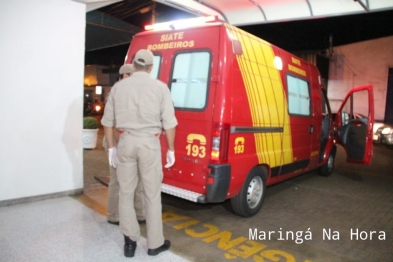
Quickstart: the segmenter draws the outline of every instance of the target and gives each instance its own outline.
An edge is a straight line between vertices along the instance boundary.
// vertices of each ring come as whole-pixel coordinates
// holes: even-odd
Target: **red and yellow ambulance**
[[[176,161],[173,167],[164,170],[162,192],[199,203],[216,203],[230,199],[233,211],[240,216],[248,217],[257,213],[261,208],[266,192],[266,187],[312,170],[319,170],[320,175],[329,176],[333,169],[337,142],[346,148],[348,161],[369,164],[372,156],[372,131],[374,112],[372,86],[365,86],[351,89],[333,121],[329,104],[319,71],[316,67],[293,55],[263,40],[229,24],[217,22],[213,16],[196,18],[153,25],[146,31],[135,35],[125,61],[130,64],[134,55],[139,49],[150,49],[156,58],[151,74],[167,84],[171,92],[178,124],[176,131],[175,151]],[[166,140],[162,135],[163,164],[167,149]]]

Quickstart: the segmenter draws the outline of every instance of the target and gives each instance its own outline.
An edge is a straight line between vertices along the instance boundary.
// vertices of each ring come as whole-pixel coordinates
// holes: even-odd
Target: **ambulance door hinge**
[[[211,82],[215,83],[219,83],[221,80],[221,76],[219,75],[215,75],[217,76],[211,76]]]

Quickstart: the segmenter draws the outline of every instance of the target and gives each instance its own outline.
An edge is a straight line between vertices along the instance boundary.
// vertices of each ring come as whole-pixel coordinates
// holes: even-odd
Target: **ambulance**
[[[199,17],[190,19],[145,26],[146,31],[136,34],[130,44],[125,63],[132,63],[133,56],[140,49],[147,49],[153,52],[155,59],[151,75],[166,83],[170,90],[178,123],[176,128],[175,151],[176,162],[171,168],[163,170],[162,192],[199,203],[218,203],[229,200],[234,213],[240,216],[249,217],[259,212],[264,200],[267,187],[317,169],[322,176],[329,176],[333,170],[337,143],[345,148],[348,162],[370,164],[373,146],[372,134],[374,118],[373,94],[371,85],[351,89],[333,119],[321,75],[315,66],[263,40],[229,24],[217,21],[217,17]],[[167,147],[165,136],[161,135],[162,162],[165,164]]]

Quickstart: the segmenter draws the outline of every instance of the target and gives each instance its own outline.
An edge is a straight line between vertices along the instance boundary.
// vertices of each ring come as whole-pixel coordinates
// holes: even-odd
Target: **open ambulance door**
[[[335,126],[337,143],[341,145],[345,148],[347,155],[347,162],[350,162],[366,164],[370,164],[371,162],[373,147],[373,135],[374,113],[374,107],[373,90],[372,85],[367,85],[365,86],[357,87],[350,90],[340,107],[337,113],[335,121]]]

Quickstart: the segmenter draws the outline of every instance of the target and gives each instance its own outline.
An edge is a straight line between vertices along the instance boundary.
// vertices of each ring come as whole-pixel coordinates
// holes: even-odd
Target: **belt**
[[[157,137],[161,134],[156,133],[158,134],[141,133],[131,132],[127,130],[118,129],[119,134],[128,134],[133,135],[139,137],[146,137],[155,136]]]

